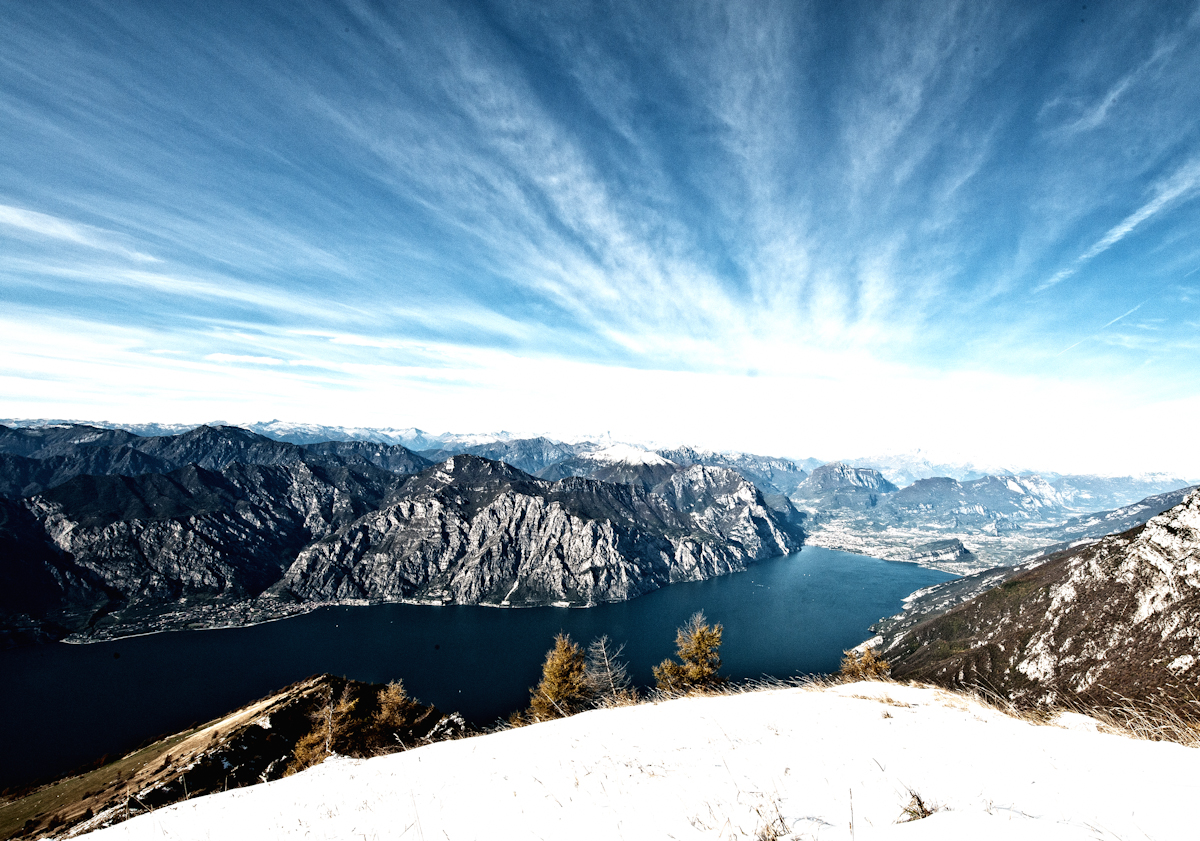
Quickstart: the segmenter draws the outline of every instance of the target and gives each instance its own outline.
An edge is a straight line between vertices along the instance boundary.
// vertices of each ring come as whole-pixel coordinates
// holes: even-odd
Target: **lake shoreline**
[[[622,645],[635,684],[652,687],[651,667],[674,653],[675,630],[698,610],[725,627],[724,673],[734,680],[835,672],[843,651],[870,637],[869,625],[901,610],[908,594],[952,577],[908,562],[892,562],[812,546],[801,552],[760,562],[743,572],[664,587],[631,600],[580,609],[487,610],[475,605],[369,604],[304,605],[304,611],[239,626],[153,632],[79,644],[29,646],[0,652],[0,666],[9,690],[0,697],[0,716],[13,724],[11,737],[0,744],[0,788],[12,777],[40,778],[83,765],[104,754],[122,754],[152,735],[183,730],[193,722],[209,720],[313,674],[329,673],[371,683],[402,680],[411,696],[485,726],[526,705],[555,634],[566,633],[582,645],[603,634]]]
[[[300,603],[271,600],[260,601],[261,597],[231,604],[201,605],[164,611],[133,622],[91,631],[76,631],[56,641],[70,645],[91,645],[175,632],[226,630],[252,627],[295,618],[326,608],[341,607],[359,607],[368,608],[389,605],[402,605],[422,607],[478,607],[505,610],[535,610],[549,608],[575,610],[586,610],[633,601],[670,587],[699,583],[701,581],[680,581],[665,585],[629,599],[585,604],[558,602],[543,604],[512,604],[501,602],[483,602],[467,604],[448,601],[417,598],[383,599],[350,599]],[[701,580],[710,581],[729,576],[751,572],[760,565],[788,557],[800,556],[807,550],[838,551],[877,561],[895,564],[904,564],[956,576],[960,573],[942,566],[904,559],[893,559],[869,555],[849,547],[808,545],[797,552],[756,561],[744,569]]]

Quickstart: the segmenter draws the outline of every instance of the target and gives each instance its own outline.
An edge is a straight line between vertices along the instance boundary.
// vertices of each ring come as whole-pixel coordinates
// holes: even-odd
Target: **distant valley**
[[[1168,477],[1129,477],[1061,476],[1049,481],[1039,476],[986,476],[965,482],[946,477],[920,479],[902,488],[887,480],[880,471],[837,463],[820,467],[790,495],[790,500],[800,511],[809,544],[852,551],[892,560],[913,561],[963,575],[996,566],[1010,566],[1064,543],[1094,539],[1135,525],[1179,503],[1192,487],[1184,479]]]

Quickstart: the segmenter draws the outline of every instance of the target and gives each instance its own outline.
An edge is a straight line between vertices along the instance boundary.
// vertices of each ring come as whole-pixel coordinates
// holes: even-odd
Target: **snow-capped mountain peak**
[[[639,465],[670,465],[675,463],[654,452],[625,444],[614,444],[603,449],[593,452],[580,454],[579,458],[608,463],[623,463]]]

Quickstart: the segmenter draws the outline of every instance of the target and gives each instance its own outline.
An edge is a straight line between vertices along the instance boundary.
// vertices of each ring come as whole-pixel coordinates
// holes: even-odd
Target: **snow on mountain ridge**
[[[673,462],[654,452],[625,444],[614,444],[594,452],[581,453],[578,458],[609,463],[623,463],[639,465],[673,465]]]

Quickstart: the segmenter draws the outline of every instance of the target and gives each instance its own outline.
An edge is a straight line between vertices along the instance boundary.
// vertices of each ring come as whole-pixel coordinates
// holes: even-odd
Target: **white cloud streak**
[[[1041,293],[1074,275],[1087,263],[1119,242],[1148,220],[1179,203],[1189,199],[1200,190],[1200,158],[1194,158],[1180,167],[1170,176],[1156,184],[1149,200],[1110,229],[1068,267],[1063,269],[1035,288],[1034,293]]]
[[[73,222],[39,212],[0,203],[0,224],[22,234],[28,234],[116,254],[137,262],[160,262],[157,258],[129,248],[121,244],[117,235],[105,230]]]
[[[1065,348],[1056,355],[1059,356],[1091,339],[1095,338],[1101,334],[1104,330],[1136,312],[1147,302],[1143,301],[1128,311],[1106,323],[1094,333],[1084,338]]]

